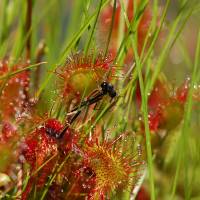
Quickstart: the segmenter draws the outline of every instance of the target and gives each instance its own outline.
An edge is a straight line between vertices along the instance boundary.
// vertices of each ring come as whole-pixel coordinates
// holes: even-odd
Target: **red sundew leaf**
[[[45,127],[45,130],[47,133],[48,134],[51,136],[56,137],[56,135],[60,133],[63,128],[63,125],[57,120],[53,118],[54,119],[50,119],[46,120],[44,127]]]
[[[151,131],[156,132],[160,129],[171,130],[175,128],[180,123],[183,118],[184,106],[175,99],[171,97],[169,102],[165,105],[165,104],[153,110],[152,109],[148,117],[149,121],[149,127]],[[144,125],[142,121],[142,128],[144,132]]]
[[[71,180],[68,182],[72,182],[72,187],[67,194],[67,198],[72,199],[79,199],[83,193],[83,197],[89,199],[104,199],[107,192],[109,193],[112,190],[116,189],[117,185],[123,185],[123,183],[118,183],[112,185],[108,184],[109,180],[111,181],[110,177],[112,177],[112,170],[115,171],[116,164],[118,167],[118,162],[116,162],[111,167],[110,164],[112,164],[112,159],[117,160],[123,165],[123,169],[121,174],[125,174],[124,168],[126,172],[131,171],[128,165],[129,159],[122,158],[122,154],[112,152],[111,147],[112,141],[108,142],[104,142],[101,144],[95,140],[98,139],[90,140],[86,139],[89,143],[84,142],[84,146],[79,148],[82,149],[82,154],[81,156],[83,160],[76,168],[77,168],[74,173],[74,180],[69,179]],[[123,181],[127,184],[127,179]],[[95,168],[95,162],[98,165]],[[108,174],[110,174],[109,179]],[[126,175],[123,176],[126,177]],[[108,182],[107,180],[108,177]]]
[[[184,108],[177,96],[174,99],[174,96],[170,96],[169,92],[166,87],[161,81],[157,80],[153,89],[151,93],[148,97],[148,101],[149,119],[149,126],[150,130],[155,132],[159,129],[165,129],[170,130],[174,128],[181,122]],[[137,85],[136,92],[136,101],[139,107],[141,106],[141,95],[139,85]]]
[[[54,119],[49,119],[43,124],[45,125],[38,128],[32,133],[26,136],[25,139],[24,143],[22,146],[22,154],[24,157],[27,163],[29,163],[30,167],[31,177],[25,190],[23,193],[23,198],[26,199],[32,188],[33,184],[37,184],[35,185],[39,188],[43,187],[56,164],[57,160],[58,150],[58,145],[55,137],[53,137],[53,134],[61,131],[63,127],[63,126],[58,120]],[[47,160],[51,158],[56,157],[49,161],[47,162]],[[42,166],[42,167],[38,172],[37,170]],[[43,165],[46,161],[47,163]]]
[[[6,120],[10,120],[8,119],[13,118],[20,114],[21,111],[22,113],[23,108],[25,105],[25,103],[28,99],[29,79],[30,81],[29,75],[30,75],[29,71],[24,71],[22,72],[17,74],[9,78],[5,84],[4,86],[4,80],[0,80],[0,85],[3,89],[1,94],[0,97],[1,104],[0,105],[0,115],[1,113],[3,119]],[[17,64],[11,67],[8,66],[8,62],[4,62],[6,61],[0,63],[0,75],[4,75],[9,74],[9,73],[10,68],[12,73],[27,66],[27,64]]]
[[[40,166],[49,158],[57,153],[57,145],[56,140],[52,137],[47,135],[44,128],[39,128],[32,134],[25,139],[25,142],[23,150],[23,154],[28,163],[30,164],[32,169],[36,168]]]
[[[164,106],[162,105],[167,105],[170,101],[170,96],[168,91],[167,90],[165,85],[161,81],[157,80],[153,89],[148,97],[148,107],[150,111],[152,110],[154,111],[160,107]],[[141,106],[141,101],[142,101],[140,89],[139,84],[138,82],[136,89],[136,102],[139,107]]]
[[[57,138],[62,131],[64,127],[62,123],[60,123],[57,119],[51,118],[45,121],[42,126],[38,128],[32,133],[26,136],[24,144],[22,148],[22,154],[27,162],[30,166],[31,177],[25,190],[23,193],[23,199],[27,199],[32,189],[34,184],[38,189],[42,189],[47,181],[49,176],[52,172],[55,167],[63,162],[66,156],[69,152],[73,150],[74,146],[78,140],[78,135],[69,128],[68,128],[62,138]],[[70,175],[74,169],[71,169],[73,163],[64,165],[62,171],[56,176],[61,176],[63,180]],[[62,183],[59,187],[56,182],[51,186],[51,191],[54,192],[62,188],[63,187]],[[47,196],[53,198],[57,194],[51,195],[48,192]],[[66,184],[66,180],[65,180],[63,184]],[[39,170],[37,169],[42,168]],[[59,197],[59,195],[56,196]]]
[[[162,83],[159,81],[156,82],[155,87],[150,95],[148,99],[148,104],[150,112],[149,117],[149,122],[150,130],[155,131],[159,129],[163,129],[170,130],[174,129],[181,121],[183,119],[184,107],[187,100],[188,93],[190,85],[189,80],[188,78],[175,92],[175,95],[171,96],[169,94]],[[192,96],[195,101],[199,101],[200,100],[199,95],[199,87],[195,85],[194,88]],[[136,93],[136,99],[139,106],[141,103],[141,96],[140,91],[137,86]]]
[[[37,139],[37,135],[33,134],[35,135],[28,136],[25,140],[25,146],[22,151],[22,153],[24,156],[26,160],[30,165],[33,169],[35,167],[36,159],[36,153],[38,141]]]
[[[55,154],[57,154],[57,142],[53,134],[61,131],[63,127],[61,123],[55,119],[48,119],[42,127],[38,128],[32,133],[25,138],[24,147],[23,145],[22,153],[31,166],[31,168],[39,167],[46,159]]]
[[[86,188],[88,185],[91,189],[88,194],[88,198],[91,199],[101,198],[104,199],[105,195],[110,193],[111,191],[126,187],[128,183],[135,183],[134,180],[130,181],[130,174],[134,172],[136,177],[138,175],[137,172],[142,164],[139,160],[130,156],[126,155],[122,152],[120,152],[120,147],[119,142],[120,140],[116,138],[116,139],[109,141],[104,141],[101,143],[94,139],[89,141],[89,143],[85,143],[83,150],[83,167],[80,169],[86,169],[85,174],[88,169],[88,174],[91,178],[89,180],[84,177],[81,172],[79,174],[79,178],[83,178],[82,181]],[[116,142],[118,145],[114,151],[112,148]],[[136,163],[133,167],[131,163]],[[90,183],[92,183],[93,187],[90,186]]]
[[[87,97],[92,91],[96,89],[99,84],[104,80],[106,74],[109,72],[110,68],[112,73],[111,63],[112,61],[110,57],[105,57],[102,52],[94,55],[92,53],[87,55],[85,55],[81,53],[77,53],[68,58],[68,59],[65,65],[56,69],[56,73],[61,79],[59,82],[59,84],[61,95],[66,101],[70,101],[73,99],[75,99],[79,101],[83,94]]]
[[[175,128],[181,121],[183,118],[184,106],[177,101],[172,98],[170,102],[169,103],[154,110],[151,110],[148,117],[149,123],[149,127],[151,131],[156,132],[160,129],[171,130]],[[144,125],[142,121],[142,129],[144,132]]]
[[[148,98],[148,107],[149,105],[150,109],[154,109],[160,106],[161,105],[166,105],[169,101],[169,95],[164,85],[159,81],[157,81],[149,97]]]
[[[89,193],[94,190],[94,189],[96,182],[96,177],[94,173],[91,168],[87,167],[80,166],[80,168],[79,169],[75,171],[74,176],[75,174],[76,179],[74,180],[73,187],[70,192],[68,196],[75,200],[77,195],[77,199],[81,198],[80,197],[80,194],[86,194],[83,196],[88,196]]]

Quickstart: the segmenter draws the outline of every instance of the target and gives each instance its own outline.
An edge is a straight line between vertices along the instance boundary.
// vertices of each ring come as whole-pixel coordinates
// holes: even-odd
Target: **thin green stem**
[[[85,54],[86,56],[90,47],[91,42],[94,34],[97,23],[99,16],[102,6],[103,0],[100,0],[100,1],[97,11],[95,21],[92,29],[91,34],[89,38],[89,40],[86,46],[85,50]]]

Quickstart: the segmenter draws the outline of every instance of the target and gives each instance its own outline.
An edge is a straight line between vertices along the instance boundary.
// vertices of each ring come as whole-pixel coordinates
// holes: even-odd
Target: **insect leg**
[[[78,110],[75,114],[70,121],[70,125],[73,123],[80,114],[81,112],[81,110]]]
[[[102,98],[105,94],[101,92],[100,91],[97,95],[87,100],[82,102],[81,105],[76,107],[69,112],[73,112],[85,106],[88,106],[93,104],[101,100]]]

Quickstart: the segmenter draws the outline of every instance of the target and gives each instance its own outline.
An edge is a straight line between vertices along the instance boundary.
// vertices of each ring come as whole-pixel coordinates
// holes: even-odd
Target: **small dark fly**
[[[109,83],[105,81],[101,83],[101,90],[100,90],[94,95],[88,99],[84,101],[78,106],[72,109],[71,112],[73,112],[80,109],[81,108],[85,106],[88,106],[96,103],[100,101],[105,95],[109,95],[111,98],[112,100],[115,96],[116,97],[117,94],[112,84]]]
[[[67,125],[65,127],[59,135],[58,133],[56,138],[62,138],[66,131],[69,127],[77,118],[80,114],[81,113],[81,109],[86,106],[89,106],[98,102],[102,100],[104,96],[109,95],[111,99],[111,100],[117,96],[117,94],[115,90],[113,85],[105,81],[103,82],[102,82],[100,86],[102,88],[96,92],[96,93],[86,100],[82,102],[79,106],[77,106],[70,111],[70,113],[74,113],[74,114]]]

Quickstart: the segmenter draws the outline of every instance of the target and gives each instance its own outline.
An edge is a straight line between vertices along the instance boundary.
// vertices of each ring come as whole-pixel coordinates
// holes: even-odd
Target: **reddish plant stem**
[[[32,16],[32,0],[27,0],[26,16],[25,33],[25,37],[27,37],[26,44],[26,58],[28,64],[30,62],[31,54],[31,32]],[[24,102],[23,105],[23,110],[27,110],[25,109],[28,107],[29,101],[29,92],[28,94],[29,82],[27,87],[24,87],[23,92],[25,96]],[[27,70],[29,74],[30,76],[30,70]]]
[[[37,47],[36,59],[36,63],[37,63],[41,62],[44,55],[45,49],[45,45],[44,41],[41,41],[39,44],[38,49]],[[40,78],[41,70],[41,65],[37,67],[35,72],[34,81],[35,90],[37,91],[39,87]]]
[[[27,6],[26,19],[26,23],[25,30],[27,35],[26,48],[26,56],[27,60],[30,60],[31,52],[31,33],[30,29],[31,31],[32,17],[32,0],[27,0]]]

